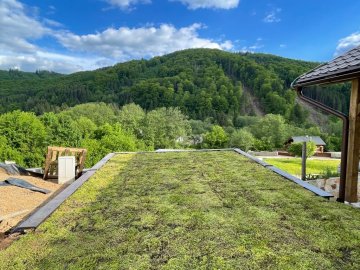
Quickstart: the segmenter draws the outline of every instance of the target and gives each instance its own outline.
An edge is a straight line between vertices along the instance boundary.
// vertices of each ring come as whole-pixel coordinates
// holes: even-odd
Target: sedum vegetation
[[[352,207],[323,199],[234,152],[218,152],[196,152],[129,154],[117,155],[112,159],[74,194],[46,221],[36,231],[23,236],[5,250],[0,251],[0,269],[192,269],[360,269],[360,212]]]

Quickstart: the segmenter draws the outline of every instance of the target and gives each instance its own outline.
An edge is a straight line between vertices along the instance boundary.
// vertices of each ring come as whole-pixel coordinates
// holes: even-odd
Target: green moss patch
[[[342,204],[325,200],[245,158],[238,154],[230,152],[205,152],[153,153],[115,156],[71,197],[44,223],[34,232],[26,235],[6,249],[0,252],[0,269],[360,269],[360,211]]]

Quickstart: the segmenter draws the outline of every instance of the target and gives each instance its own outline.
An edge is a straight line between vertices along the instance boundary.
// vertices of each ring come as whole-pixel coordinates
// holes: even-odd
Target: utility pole
[[[305,181],[306,179],[306,167],[307,151],[307,144],[308,136],[306,136],[306,138],[303,143],[302,148],[302,175],[301,179]]]

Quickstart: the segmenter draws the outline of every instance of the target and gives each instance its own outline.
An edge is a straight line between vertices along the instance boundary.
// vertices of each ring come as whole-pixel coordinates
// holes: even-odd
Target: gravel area
[[[56,184],[42,179],[29,176],[13,175],[9,175],[5,173],[0,171],[0,181],[3,181],[10,177],[18,178],[27,181],[32,184],[45,189],[51,190],[52,192],[48,194],[44,194],[26,189],[13,186],[0,186],[0,217],[5,217],[11,215],[15,213],[20,213],[14,217],[3,219],[5,220],[0,221],[0,234],[5,232],[13,227],[26,216],[29,214],[62,187],[62,185]]]

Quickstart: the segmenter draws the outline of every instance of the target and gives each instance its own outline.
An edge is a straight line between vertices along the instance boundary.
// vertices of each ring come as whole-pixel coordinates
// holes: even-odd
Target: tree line
[[[48,112],[37,116],[35,113],[17,110],[0,115],[0,162],[7,160],[13,160],[24,167],[42,167],[44,162],[47,146],[82,147],[88,149],[88,155],[85,166],[89,167],[93,165],[109,152],[124,151],[149,151],[161,148],[213,148],[236,147],[246,150],[267,150],[282,149],[284,143],[290,136],[299,135],[322,135],[327,143],[327,147],[332,150],[340,147],[340,143],[337,139],[342,127],[337,122],[333,122],[332,132],[326,133],[321,132],[319,128],[314,126],[305,128],[297,127],[286,121],[282,115],[269,114],[263,117],[253,116],[241,116],[237,118],[236,125],[220,126],[210,118],[203,120],[190,119],[177,107],[163,107],[145,111],[141,106],[131,103],[119,108],[116,104],[94,103],[87,103],[68,108],[59,112]]]

